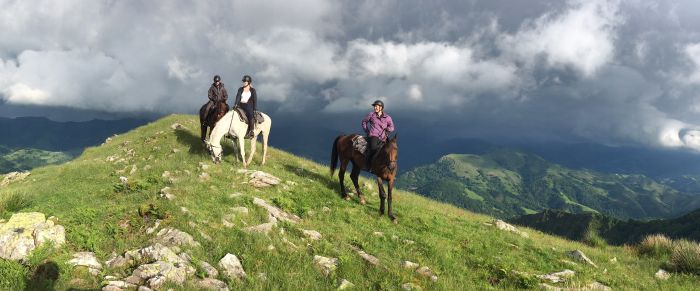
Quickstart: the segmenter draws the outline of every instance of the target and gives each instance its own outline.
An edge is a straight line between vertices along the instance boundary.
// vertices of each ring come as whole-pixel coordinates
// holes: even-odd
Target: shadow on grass
[[[336,171],[334,175],[317,173],[308,169],[293,165],[289,164],[284,165],[286,171],[293,173],[298,176],[304,178],[310,178],[316,181],[320,181],[324,186],[330,190],[335,192],[340,198],[341,196],[339,189],[339,182],[336,177],[338,172]],[[349,172],[346,172],[345,186],[348,186],[348,182],[351,189],[354,193],[354,187],[349,176]]]
[[[52,261],[48,261],[38,266],[32,277],[27,279],[25,290],[55,290],[54,285],[57,280],[58,280],[60,272],[58,265]]]

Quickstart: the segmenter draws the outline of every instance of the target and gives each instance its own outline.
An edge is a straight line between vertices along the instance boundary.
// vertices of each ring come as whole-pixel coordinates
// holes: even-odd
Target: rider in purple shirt
[[[381,100],[377,100],[371,105],[374,107],[374,111],[369,113],[362,121],[362,127],[368,137],[369,150],[367,154],[368,162],[368,168],[370,168],[372,162],[382,143],[386,142],[389,133],[395,130],[392,118],[387,114],[383,112],[384,108],[384,104]]]

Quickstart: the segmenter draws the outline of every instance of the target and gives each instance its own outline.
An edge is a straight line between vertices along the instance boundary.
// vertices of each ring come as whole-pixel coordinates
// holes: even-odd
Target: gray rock
[[[222,291],[228,291],[229,289],[226,283],[222,281],[216,279],[210,278],[206,278],[197,281],[197,287],[198,287],[205,290]]]
[[[597,265],[590,260],[582,251],[578,250],[575,250],[567,252],[567,256],[574,259],[579,261],[584,262],[597,268]]]
[[[666,271],[662,269],[659,269],[655,274],[655,278],[661,280],[667,280],[669,279],[671,275]]]
[[[102,266],[96,258],[94,253],[90,252],[80,252],[74,254],[72,259],[67,262],[74,266],[83,266],[88,268],[93,273],[97,271],[102,269]]]
[[[194,240],[192,236],[182,231],[178,230],[174,228],[169,227],[163,229],[159,231],[154,241],[162,244],[166,246],[191,246],[193,247],[201,245]]]
[[[204,261],[202,261],[201,264],[202,269],[207,273],[207,277],[210,278],[215,278],[217,277],[219,273],[218,270],[208,263]]]
[[[139,291],[153,291],[152,289],[145,286],[138,286],[140,287],[136,290]]]
[[[15,213],[7,222],[0,224],[0,258],[11,260],[19,260],[26,259],[30,252],[41,245],[46,242],[52,242],[55,247],[61,247],[65,242],[65,231],[63,226],[57,225],[51,220],[46,220],[44,214],[36,212],[31,212],[27,213]]]
[[[438,278],[428,267],[424,266],[423,266],[415,270],[417,271],[415,272],[424,277],[428,277],[429,278],[434,282],[435,282],[439,279]]]
[[[322,239],[322,235],[318,232],[314,230],[302,230],[304,235],[308,238],[312,240],[320,240]]]
[[[423,290],[420,286],[413,283],[405,283],[401,285],[402,290],[411,291],[421,291]]]
[[[419,266],[419,264],[413,262],[407,261],[402,261],[401,263],[401,267],[408,269],[416,270]]]
[[[558,272],[553,273],[544,275],[537,275],[536,277],[542,280],[551,281],[549,282],[556,283],[560,283],[566,281],[566,278],[574,277],[575,273],[575,272],[571,270],[565,269],[565,270]]]
[[[118,257],[116,253],[113,253],[111,258],[105,262],[105,266],[106,265],[110,268],[118,268],[126,266],[128,264],[128,260],[123,256],[119,256]]]
[[[157,276],[150,278],[147,283],[150,288],[155,289],[160,289],[166,282],[167,281],[165,277],[163,276]]]
[[[282,181],[278,178],[270,174],[260,171],[251,171],[250,176],[249,184],[257,188],[267,187],[277,185]]]
[[[130,284],[137,285],[143,285],[145,282],[146,281],[142,278],[138,276],[133,275],[124,279],[125,282]]]
[[[338,290],[343,290],[351,288],[355,286],[354,284],[349,281],[345,279],[339,279],[337,283],[338,285],[337,291]]]
[[[148,234],[152,234],[160,226],[161,220],[157,219],[152,227],[146,229],[146,233]]]
[[[372,265],[377,266],[379,263],[379,259],[354,246],[350,247],[358,253],[364,260]]]
[[[297,223],[301,221],[301,220],[298,216],[284,212],[284,211],[268,203],[264,200],[256,197],[254,197],[253,203],[266,209],[268,213],[277,219],[293,223]]]
[[[100,290],[105,291],[121,291],[125,289],[123,289],[115,286],[109,285],[105,286]]]
[[[500,229],[501,230],[512,232],[526,238],[530,236],[526,233],[519,230],[515,227],[501,220],[494,220],[492,222],[496,228]]]
[[[336,258],[330,258],[317,255],[315,255],[314,258],[314,262],[324,275],[327,276],[337,269],[338,259]]]
[[[11,172],[5,175],[2,181],[0,181],[0,187],[5,186],[11,183],[23,180],[27,178],[30,174],[31,173],[26,171],[24,172]]]
[[[183,125],[179,123],[174,123],[169,127],[173,130],[186,130],[187,128]]]
[[[246,274],[240,262],[236,256],[232,254],[228,253],[219,261],[218,266],[222,269],[222,273],[227,276],[234,279],[240,279],[246,277]]]

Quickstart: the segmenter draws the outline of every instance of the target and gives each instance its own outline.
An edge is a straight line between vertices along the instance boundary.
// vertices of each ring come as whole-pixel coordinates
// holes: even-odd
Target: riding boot
[[[248,139],[252,139],[254,135],[253,130],[253,122],[255,121],[249,120],[247,131],[245,138]]]

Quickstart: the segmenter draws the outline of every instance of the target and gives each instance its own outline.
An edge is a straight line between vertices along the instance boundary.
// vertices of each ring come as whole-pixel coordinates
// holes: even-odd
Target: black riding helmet
[[[244,75],[242,79],[242,82],[245,82],[252,83],[252,78],[248,75]]]
[[[221,80],[221,78],[219,75],[215,75],[213,79],[215,83],[216,82]]]
[[[379,105],[383,108],[381,109],[384,109],[384,105],[383,101],[379,100],[376,100],[372,105],[372,106]]]

